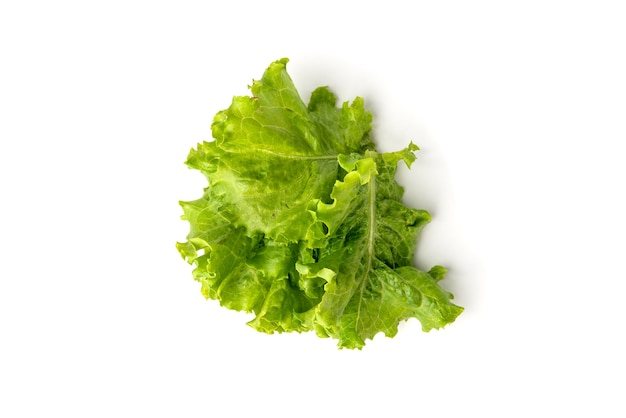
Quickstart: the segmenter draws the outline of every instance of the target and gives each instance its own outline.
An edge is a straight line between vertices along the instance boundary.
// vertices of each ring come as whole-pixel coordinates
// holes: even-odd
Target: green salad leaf
[[[287,58],[271,64],[262,77],[251,85],[252,96],[234,97],[229,108],[217,113],[212,124],[213,141],[200,143],[188,154],[187,165],[202,172],[209,182],[201,199],[182,203],[183,217],[191,226],[186,242],[177,244],[178,252],[194,267],[192,275],[201,285],[202,294],[228,308],[252,313],[254,317],[248,324],[261,332],[315,331],[319,336],[335,338],[341,348],[361,348],[378,333],[393,337],[401,321],[414,317],[420,321],[424,331],[441,328],[454,321],[464,309],[451,302],[452,295],[437,284],[445,276],[445,268],[436,266],[426,273],[412,266],[418,235],[431,218],[427,211],[408,208],[402,203],[403,189],[394,178],[400,161],[411,167],[418,147],[411,143],[403,151],[378,153],[370,136],[372,117],[361,98],[337,106],[335,95],[325,86],[314,90],[308,105],[303,102],[286,70]]]

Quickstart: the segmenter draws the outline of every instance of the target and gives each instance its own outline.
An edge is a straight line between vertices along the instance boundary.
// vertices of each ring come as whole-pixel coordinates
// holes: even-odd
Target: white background
[[[624,262],[626,228],[624,195],[626,122],[626,14],[617,1],[461,1],[297,2],[228,0],[219,2],[59,1],[5,1],[0,8],[0,416],[128,417],[349,416],[576,416],[625,417]],[[335,343],[309,334],[263,335],[246,326],[247,315],[222,309],[214,301],[205,301],[174,246],[188,232],[177,201],[196,199],[205,183],[201,175],[183,166],[188,150],[201,140],[209,140],[212,117],[276,59],[290,57],[288,69],[305,100],[314,86],[329,85],[343,101],[362,95],[375,116],[375,137],[382,151],[402,148],[411,140],[422,147],[412,171],[400,171],[408,205],[429,209],[434,218],[420,241],[416,263],[424,268],[443,263],[450,271],[443,284],[466,310],[456,322],[442,331],[422,333],[416,320],[405,323],[395,339],[378,336],[361,351],[336,350]]]

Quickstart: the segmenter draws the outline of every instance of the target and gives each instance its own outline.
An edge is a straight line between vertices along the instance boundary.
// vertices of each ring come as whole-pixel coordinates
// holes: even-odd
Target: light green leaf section
[[[454,320],[463,309],[450,303],[450,294],[443,292],[436,284],[435,278],[412,267],[415,244],[419,232],[432,219],[426,211],[407,208],[401,203],[402,191],[394,180],[397,163],[402,160],[411,165],[414,145],[400,152],[382,155],[370,151],[360,160],[343,157],[339,159],[344,169],[349,170],[342,181],[336,182],[331,195],[333,201],[328,204],[318,201],[315,208],[316,222],[325,225],[318,230],[326,230],[325,239],[317,235],[315,244],[322,247],[319,261],[314,265],[337,272],[325,287],[325,292],[316,310],[316,321],[323,329],[322,333],[337,338],[342,347],[359,348],[380,331],[391,337],[395,335],[400,321],[413,317],[423,320],[424,331],[441,327]]]
[[[399,322],[415,316],[420,322],[424,331],[440,328],[454,321],[463,309],[451,303],[452,296],[438,285],[446,270],[438,265],[426,273],[412,266],[418,234],[431,219],[427,211],[408,208],[402,202],[403,188],[394,180],[399,161],[409,166],[414,162],[417,148],[412,142],[405,150],[382,154],[376,152],[370,134],[372,119],[361,98],[337,107],[335,96],[325,87],[315,89],[307,106],[301,99],[286,71],[287,59],[273,62],[261,79],[251,85],[252,97],[234,97],[230,107],[216,115],[212,126],[214,141],[201,143],[189,153],[187,165],[204,173],[210,183],[201,199],[180,203],[191,228],[186,242],[177,244],[178,252],[194,267],[192,275],[201,285],[202,294],[228,308],[252,313],[254,317],[248,324],[262,332],[315,331],[319,336],[335,338],[341,348],[362,348],[366,341],[381,332],[390,337],[396,335]]]
[[[272,64],[260,80],[254,82],[251,88],[253,97],[234,97],[230,107],[216,115],[212,127],[214,141],[201,143],[190,154],[187,163],[190,167],[200,170],[207,176],[214,196],[225,204],[236,206],[239,215],[238,226],[243,218],[249,230],[262,233],[272,239],[282,242],[297,242],[303,235],[310,219],[305,207],[312,199],[327,198],[338,173],[337,155],[341,153],[360,152],[371,144],[369,133],[371,126],[371,114],[364,109],[362,99],[357,99],[350,105],[346,104],[341,108],[335,108],[335,96],[325,88],[316,89],[309,107],[303,102],[285,68],[287,60],[283,59]]]

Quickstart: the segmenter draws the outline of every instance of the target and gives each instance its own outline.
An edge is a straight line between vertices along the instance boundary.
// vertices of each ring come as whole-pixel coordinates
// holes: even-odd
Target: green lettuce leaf
[[[201,285],[202,294],[228,308],[252,313],[255,317],[248,323],[260,332],[315,331],[320,337],[333,337],[342,348],[361,348],[378,333],[393,337],[401,321],[414,317],[420,321],[424,331],[440,328],[454,321],[463,309],[451,302],[452,296],[438,285],[446,270],[438,265],[426,272],[413,267],[417,236],[431,218],[427,211],[407,208],[402,202],[403,188],[394,180],[399,161],[411,167],[418,147],[411,143],[405,150],[389,153],[377,153],[370,136],[372,118],[361,97],[337,107],[335,96],[325,86],[315,89],[307,106],[303,102],[286,70],[287,59],[282,59],[271,64],[262,77],[251,85],[252,97],[234,97],[229,108],[217,113],[212,128],[214,141],[202,143],[190,151],[187,166],[201,171],[210,182],[201,199],[180,204],[191,229],[186,242],[176,244],[180,253],[194,267],[192,275]]]
[[[337,155],[341,153],[361,152],[373,145],[369,137],[371,126],[371,114],[364,109],[362,99],[355,100],[351,105],[345,104],[340,108],[335,108],[336,98],[327,88],[320,88],[315,91],[308,107],[304,104],[285,69],[287,60],[283,59],[272,64],[260,80],[254,82],[251,88],[253,97],[234,97],[230,107],[216,115],[212,127],[214,141],[201,143],[190,153],[187,163],[190,167],[199,169],[207,176],[215,197],[225,204],[236,207],[239,215],[237,225],[243,225],[240,219],[245,219],[245,226],[255,232],[260,232],[272,239],[282,242],[297,242],[305,233],[309,217],[306,208],[311,199],[327,198],[338,173]]]
[[[323,282],[317,281],[318,290],[303,289],[291,282],[298,277],[295,264],[300,257],[300,246],[296,244],[284,244],[269,240],[261,234],[248,235],[245,228],[237,226],[229,220],[237,216],[222,207],[217,199],[213,199],[209,188],[203,198],[192,202],[181,202],[184,212],[183,219],[188,221],[192,227],[185,243],[177,243],[177,247],[181,255],[191,264],[195,265],[192,275],[201,285],[201,292],[207,298],[218,300],[222,306],[232,309],[254,313],[257,317],[249,324],[263,332],[304,331],[311,329],[305,324],[306,312],[311,310],[319,301],[322,291]]]

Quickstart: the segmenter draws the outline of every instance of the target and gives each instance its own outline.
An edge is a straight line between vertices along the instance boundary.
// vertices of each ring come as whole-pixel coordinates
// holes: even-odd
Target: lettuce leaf
[[[359,348],[380,332],[390,337],[395,335],[401,321],[414,317],[420,321],[424,331],[440,328],[454,321],[464,309],[451,302],[452,296],[438,285],[446,270],[439,265],[426,272],[413,267],[417,236],[431,218],[427,211],[408,208],[402,202],[403,189],[394,179],[400,160],[410,167],[418,147],[413,144],[398,152],[378,153],[370,136],[372,119],[361,98],[337,106],[335,97],[326,86],[315,89],[307,106],[303,102],[286,70],[287,58],[271,63],[261,79],[253,82],[251,97],[234,97],[230,107],[216,114],[212,127],[214,141],[201,143],[191,150],[186,164],[206,175],[209,183],[202,198],[191,202],[181,202],[183,217],[191,225],[187,241],[176,245],[180,253],[194,267],[192,275],[201,285],[201,292],[206,298],[218,300],[222,306],[255,314],[249,325],[262,332],[315,331],[319,336],[335,338],[341,348]]]

